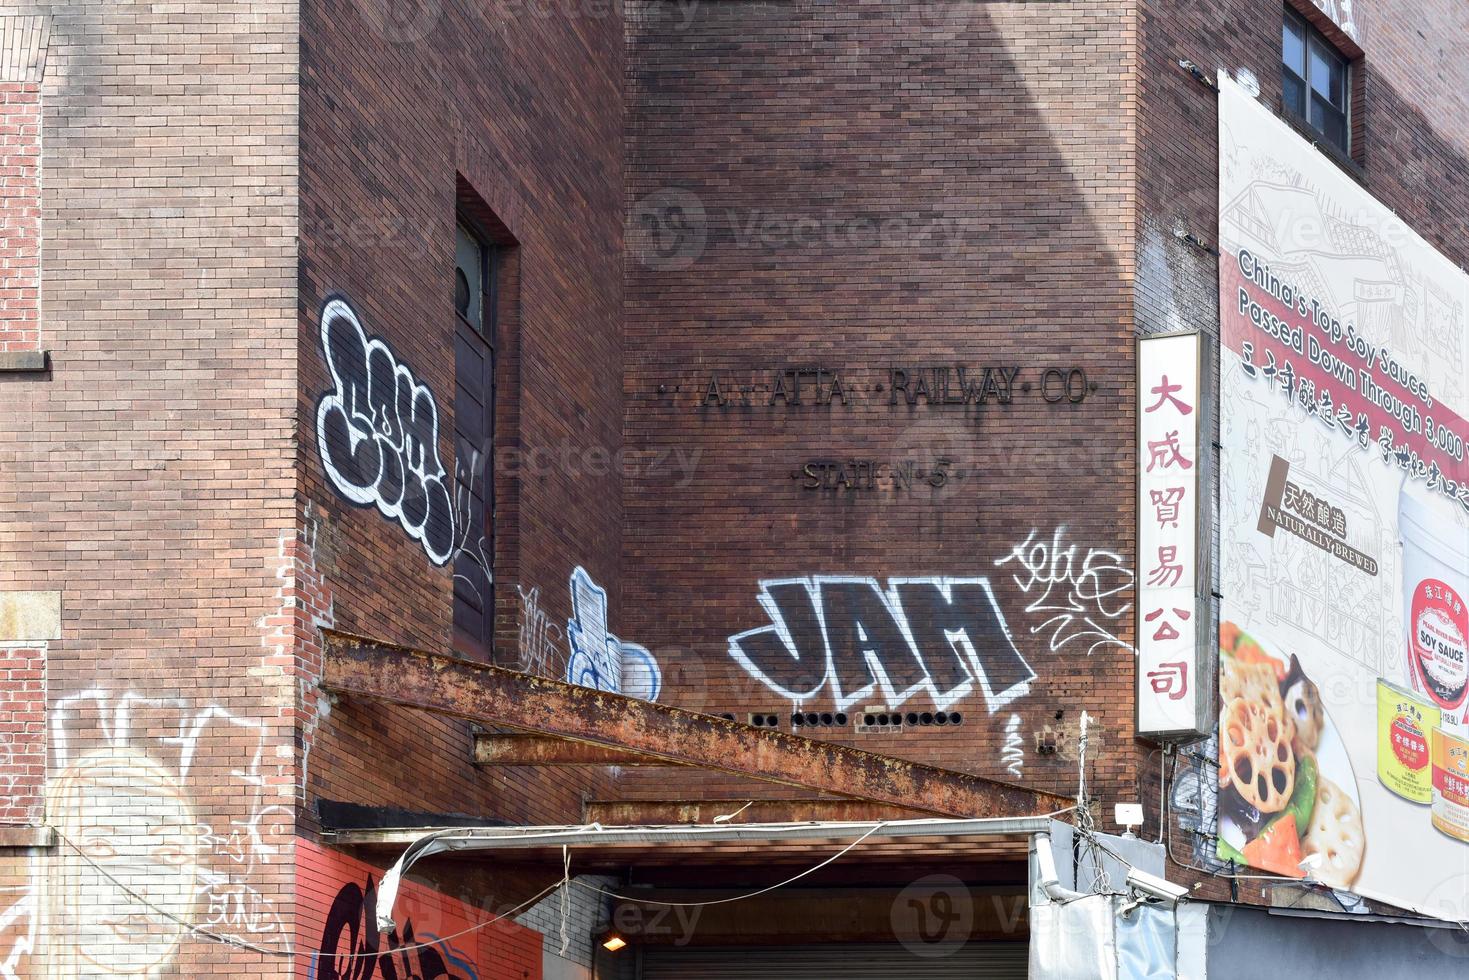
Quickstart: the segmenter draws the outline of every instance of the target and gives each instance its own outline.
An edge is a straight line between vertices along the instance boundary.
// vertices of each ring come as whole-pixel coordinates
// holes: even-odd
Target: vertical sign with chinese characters
[[[1203,734],[1201,693],[1213,688],[1200,682],[1199,644],[1201,609],[1197,600],[1200,500],[1201,334],[1191,333],[1141,338],[1138,347],[1138,477],[1137,728],[1139,735],[1157,738]]]

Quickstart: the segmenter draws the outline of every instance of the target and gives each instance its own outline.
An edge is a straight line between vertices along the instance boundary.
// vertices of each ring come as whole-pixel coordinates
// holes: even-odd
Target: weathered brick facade
[[[4,686],[11,720],[44,712],[46,771],[43,801],[10,801],[57,830],[53,848],[0,850],[0,965],[18,976],[260,976],[281,969],[282,958],[190,937],[178,920],[280,950],[291,942],[294,681],[291,661],[267,650],[263,620],[278,610],[280,541],[295,537],[293,427],[296,252],[296,8],[291,2],[126,4],[70,1],[10,4],[0,22],[5,71],[31,65],[36,77],[7,86],[0,135],[4,145],[3,340],[49,351],[50,371],[0,374],[0,590],[61,594],[61,626],[21,673],[45,678],[45,698],[17,710],[18,686]],[[6,764],[2,779],[30,773],[40,762],[33,748]],[[122,892],[106,875],[124,879],[154,910]]]
[[[477,769],[467,724],[320,692],[324,627],[578,681],[616,633],[625,657],[605,686],[660,682],[659,701],[743,720],[774,715],[780,728],[1070,795],[1077,786],[1081,715],[1090,715],[1088,789],[1101,804],[1156,801],[1158,757],[1132,737],[1133,383],[1136,334],[1218,324],[1215,258],[1178,235],[1217,238],[1215,96],[1177,64],[1256,81],[1266,105],[1279,106],[1280,3],[1087,0],[1070,3],[869,2],[545,4],[329,0],[149,4],[25,3],[0,28],[21,69],[0,79],[0,354],[50,354],[1,373],[0,477],[0,592],[61,595],[59,636],[0,631],[0,825],[55,827],[60,839],[0,837],[0,975],[310,976],[336,901],[383,870],[320,836],[323,801],[518,823],[579,823],[586,800],[742,799],[795,792],[679,770]],[[1350,172],[1459,263],[1469,214],[1463,66],[1451,44],[1469,25],[1452,0],[1323,0],[1300,8],[1362,62]],[[494,499],[494,649],[469,649],[453,631],[454,563],[469,543],[454,475],[480,448],[455,442],[455,216],[468,219],[497,250],[494,454],[473,473]],[[417,888],[419,929],[470,926],[521,883],[442,867]],[[479,977],[539,976],[537,934],[508,924],[474,935]],[[929,661],[904,660],[895,637],[912,637]],[[986,642],[954,647],[956,626]],[[780,659],[785,639],[813,657]],[[106,878],[125,872],[141,900]]]
[[[40,243],[40,85],[30,80],[0,82],[0,297],[4,308],[0,315],[0,354],[39,350]]]
[[[1131,580],[1134,6],[1131,4],[635,4],[630,66],[627,444],[655,456],[696,459],[692,472],[650,473],[629,484],[624,600],[635,619],[630,631],[672,659],[668,699],[713,713],[773,712],[789,730],[793,704],[731,656],[731,637],[771,623],[759,602],[762,581],[815,576],[988,578],[1020,654],[1036,676],[1027,690],[836,698],[830,683],[800,703],[800,710],[850,715],[847,725],[802,729],[884,752],[1053,789],[1074,789],[1077,732],[1083,710],[1099,725],[1091,740],[1092,777],[1111,800],[1132,778],[1130,617],[1123,614]],[[1020,371],[1004,397],[969,398],[969,405],[893,389],[891,369],[947,371],[956,402],[959,375],[981,384],[984,370]],[[773,378],[782,370],[818,366],[840,376],[847,400],[819,404],[813,376],[803,396],[776,396]],[[809,487],[813,459],[877,463],[875,490]],[[868,706],[920,714],[903,732],[854,733]],[[1049,368],[1055,398],[1073,369],[1086,373],[1084,399],[1047,401],[1041,388]],[[630,792],[667,798],[694,790],[638,777]],[[921,725],[922,713],[959,711],[960,726]],[[895,488],[894,470],[912,464],[912,488]],[[682,240],[639,231],[687,224]],[[751,790],[722,781],[697,791],[740,794]],[[1037,739],[1058,738],[1056,754],[1036,755]],[[1076,604],[1076,588],[1116,597]],[[707,396],[717,373],[727,400]]]
[[[373,5],[343,2],[308,3],[303,10],[299,439],[302,451],[299,491],[333,541],[334,559],[327,567],[338,629],[432,649],[448,649],[453,642],[450,603],[452,562],[437,567],[424,546],[374,504],[354,506],[324,472],[317,433],[319,400],[336,385],[322,354],[321,313],[329,296],[351,303],[366,334],[378,336],[436,399],[439,459],[450,475],[470,447],[454,446],[454,256],[456,208],[507,248],[501,277],[496,456],[489,471],[497,497],[495,573],[496,659],[518,664],[520,623],[540,604],[559,635],[570,613],[567,581],[577,565],[611,589],[612,626],[619,622],[621,479],[613,468],[591,472],[561,463],[564,452],[617,451],[621,428],[622,26],[613,9],[585,17],[544,16],[467,3],[424,5],[422,21],[384,22]],[[534,771],[490,774],[471,766],[469,726],[367,704],[332,712],[305,740],[312,742],[309,797],[537,823],[579,819],[584,773],[539,779]],[[559,677],[567,670],[564,651],[537,668]]]

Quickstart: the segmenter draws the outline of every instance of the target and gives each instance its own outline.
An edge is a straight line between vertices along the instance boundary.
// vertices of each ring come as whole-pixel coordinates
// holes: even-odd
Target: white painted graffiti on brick
[[[534,586],[527,590],[524,586],[517,586],[519,602],[518,637],[519,663],[515,666],[523,672],[538,676],[551,676],[554,664],[559,662],[563,655],[561,643],[562,630],[555,624],[542,606],[539,586]]]
[[[1006,723],[1003,746],[1001,752],[1001,763],[1012,776],[1018,778],[1022,776],[1024,759],[1024,745],[1020,730],[1022,720],[1019,714],[1012,714]]]
[[[1030,600],[1023,612],[1040,620],[1027,623],[1031,635],[1049,633],[1049,651],[1056,654],[1075,642],[1090,655],[1100,648],[1115,646],[1131,651],[1131,646],[1117,637],[1114,630],[1132,604],[1120,598],[1133,587],[1134,574],[1117,552],[1098,548],[1085,548],[1067,541],[1067,527],[1061,526],[1048,537],[1033,529],[1024,541],[1014,546],[1010,553],[994,562],[996,566],[1018,565],[1011,579]]]
[[[8,934],[10,949],[0,949],[0,977],[43,976],[132,977],[166,975],[192,926],[240,938],[271,936],[277,945],[286,937],[277,904],[250,883],[259,866],[282,863],[293,833],[292,788],[284,761],[266,759],[264,724],[240,718],[215,705],[196,707],[183,700],[91,690],[59,699],[49,717],[53,775],[47,786],[47,816],[64,843],[26,887],[21,896],[0,913],[0,934]],[[233,764],[223,769],[200,763],[202,750],[227,745]],[[216,813],[244,813],[226,822]]]
[[[813,576],[761,581],[759,600],[771,623],[730,637],[728,653],[754,677],[785,699],[797,702],[813,699],[826,688],[840,711],[879,691],[891,707],[922,693],[941,710],[977,690],[991,713],[1027,692],[1035,674],[1017,649],[987,577],[890,578],[885,591],[874,577]]]
[[[649,650],[642,646],[622,641],[608,630],[607,593],[593,581],[584,568],[577,566],[570,576],[572,615],[568,622],[567,635],[570,647],[566,680],[571,683],[652,701],[657,699],[661,689],[661,675],[657,662]]]
[[[366,335],[351,304],[339,297],[328,300],[321,312],[321,344],[334,387],[318,401],[316,420],[318,450],[328,479],[342,496],[358,506],[375,506],[383,515],[398,522],[410,537],[419,542],[434,565],[447,565],[455,550],[454,512],[447,473],[439,455],[438,407],[430,389],[419,381],[382,338]]]

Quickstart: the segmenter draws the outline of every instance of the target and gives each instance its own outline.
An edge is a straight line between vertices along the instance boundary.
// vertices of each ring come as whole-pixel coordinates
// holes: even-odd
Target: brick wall
[[[320,342],[323,305],[333,295],[350,302],[365,333],[379,338],[435,399],[438,461],[450,475],[467,448],[454,445],[454,256],[456,207],[467,207],[485,231],[509,247],[501,281],[496,455],[496,661],[564,676],[571,571],[580,565],[609,592],[611,624],[620,628],[621,476],[607,463],[621,444],[622,20],[611,4],[572,8],[456,2],[392,5],[315,0],[303,6],[299,440],[302,451],[299,491],[335,544],[325,573],[334,591],[335,623],[345,630],[433,649],[451,649],[451,560],[442,562],[366,491],[363,506],[349,500],[322,461],[317,426],[319,400],[335,388]],[[534,783],[535,772],[478,771],[471,765],[468,725],[367,704],[343,702],[326,714],[312,737],[309,796],[534,822],[578,819],[584,776],[565,772]]]
[[[0,82],[0,302],[0,353],[40,350],[40,132],[41,105],[40,86],[33,82]]]
[[[1075,789],[1080,712],[1101,723],[1091,738],[1092,780],[1106,801],[1132,798],[1130,615],[1132,387],[1133,4],[810,3],[788,4],[630,4],[626,425],[628,446],[651,465],[628,483],[624,597],[635,635],[661,658],[670,702],[717,713],[773,712],[787,731],[794,699],[757,680],[730,654],[731,636],[772,623],[759,600],[761,581],[823,574],[866,577],[988,577],[1019,652],[1036,676],[1030,687],[988,699],[977,682],[948,706],[964,723],[866,735],[828,727],[806,733],[1054,790]],[[965,365],[973,381],[985,367],[1021,368],[1009,404],[938,405],[892,392],[891,366],[907,367]],[[850,403],[816,404],[808,376],[802,405],[770,404],[777,370],[817,365],[840,372]],[[876,490],[806,489],[808,461],[869,459],[883,466]],[[665,798],[753,792],[719,779],[700,785],[664,774],[626,777],[628,792]],[[1093,386],[1079,404],[1045,401],[1040,384],[1049,369],[1082,370]],[[888,466],[913,461],[919,474],[914,489],[894,490]],[[839,708],[829,683],[799,705],[820,714]],[[941,456],[960,474],[939,490],[925,484]],[[902,702],[903,713],[944,710],[922,690]],[[704,397],[713,371],[732,395],[723,407]],[[847,711],[895,702],[878,687]],[[898,662],[893,688],[923,679]],[[810,631],[806,659],[821,659],[819,631]],[[1004,641],[975,642],[985,659]],[[1058,751],[1038,755],[1036,739],[1050,739]],[[669,464],[695,458],[691,473]]]
[[[280,951],[290,941],[294,678],[266,642],[266,617],[280,610],[280,541],[294,536],[291,414],[294,404],[296,17],[294,3],[214,0],[175,5],[70,0],[11,4],[0,22],[0,44],[8,54],[46,35],[45,64],[27,89],[7,89],[4,110],[40,119],[39,253],[34,204],[6,208],[5,227],[20,221],[32,237],[25,250],[6,245],[5,275],[32,279],[5,289],[1,310],[31,318],[30,334],[50,352],[50,373],[0,373],[0,591],[61,592],[61,636],[46,643],[47,770],[43,817],[64,839],[52,851],[0,851],[0,961],[23,976],[146,974],[164,977],[283,976],[285,958],[196,938],[162,914]],[[37,132],[11,118],[0,124],[7,160],[34,147]],[[23,175],[36,181],[34,161],[0,165],[7,195]],[[103,873],[125,876],[139,898],[120,892]],[[39,269],[42,320],[35,322],[35,270]]]
[[[12,647],[0,649],[0,824],[35,824],[41,820],[45,767],[45,648]]]

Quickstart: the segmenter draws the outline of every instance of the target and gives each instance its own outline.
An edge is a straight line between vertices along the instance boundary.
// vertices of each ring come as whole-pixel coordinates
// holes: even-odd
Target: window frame
[[[484,464],[484,538],[487,546],[479,553],[488,594],[481,597],[481,623],[479,635],[475,635],[460,623],[458,613],[460,600],[457,571],[451,592],[453,601],[453,631],[457,638],[463,637],[473,644],[472,652],[493,663],[496,602],[496,585],[494,572],[496,541],[496,485],[493,458],[496,419],[499,309],[499,260],[502,250],[471,216],[460,210],[456,213],[455,271],[459,270],[457,237],[462,228],[476,244],[479,252],[480,313],[478,325],[461,313],[451,296],[456,338],[455,391],[455,496],[460,494],[458,447],[459,441],[457,339],[463,331],[471,334],[484,344],[488,360],[489,386],[484,398],[485,407],[484,430],[490,445]],[[471,491],[468,502],[474,499]]]
[[[1281,70],[1281,103],[1283,112],[1297,120],[1308,131],[1325,144],[1351,160],[1353,152],[1353,106],[1355,63],[1301,12],[1288,5],[1283,10],[1280,58]],[[1341,106],[1333,105],[1329,98],[1321,96],[1313,86],[1312,55],[1317,49],[1341,67]],[[1338,142],[1323,128],[1316,125],[1311,118],[1314,102],[1319,99],[1324,107],[1323,111],[1339,115],[1343,141]],[[1285,34],[1288,29],[1300,39],[1301,57],[1300,71],[1286,61]],[[1287,98],[1287,83],[1300,86],[1302,97],[1299,107]]]

